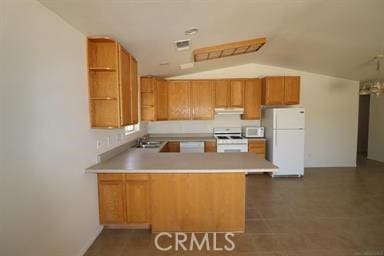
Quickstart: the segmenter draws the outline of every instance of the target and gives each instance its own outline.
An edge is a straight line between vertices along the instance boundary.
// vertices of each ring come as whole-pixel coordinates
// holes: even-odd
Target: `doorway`
[[[370,95],[360,95],[359,98],[359,106],[358,127],[358,141],[357,150],[358,158],[362,157],[363,158],[367,158],[368,146],[369,123],[370,101]]]

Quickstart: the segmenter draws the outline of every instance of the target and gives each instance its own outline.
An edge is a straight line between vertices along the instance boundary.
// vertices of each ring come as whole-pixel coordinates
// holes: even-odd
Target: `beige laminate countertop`
[[[220,173],[237,172],[252,173],[273,172],[278,169],[270,162],[250,152],[246,153],[218,153],[214,152],[200,153],[179,153],[159,152],[161,148],[151,149],[131,148],[109,159],[90,167],[85,171],[88,173]],[[162,146],[167,142],[165,141]]]

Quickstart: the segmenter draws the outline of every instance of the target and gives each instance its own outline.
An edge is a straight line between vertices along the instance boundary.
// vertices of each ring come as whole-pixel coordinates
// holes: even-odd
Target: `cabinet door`
[[[283,105],[284,103],[284,77],[265,77],[263,80],[263,101],[262,101],[264,105]]]
[[[215,107],[218,108],[225,108],[229,106],[229,97],[230,91],[229,80],[215,80]]]
[[[137,62],[132,56],[131,59],[131,73],[130,71],[131,79],[131,93],[132,97],[131,104],[131,120],[130,124],[137,124],[138,122],[138,83],[137,66]]]
[[[301,103],[300,102],[300,77],[298,76],[288,76],[284,78],[285,91],[284,92],[284,104],[292,105]]]
[[[244,114],[242,115],[242,119],[254,120],[258,120],[261,119],[261,80],[259,79],[250,79],[245,81],[244,98]]]
[[[202,120],[213,119],[214,111],[214,94],[213,96],[214,89],[213,84],[211,80],[196,80],[191,82],[192,94],[192,120]]]
[[[151,77],[141,77],[140,89],[141,93],[141,120],[146,121],[152,121],[156,120],[155,105],[156,103],[154,84],[155,79]]]
[[[99,193],[99,210],[100,224],[120,224],[125,223],[125,209],[124,188],[122,180],[108,181],[99,181],[98,187]]]
[[[149,180],[126,180],[125,184],[125,188],[127,204],[127,213],[126,211],[127,219],[127,224],[139,224],[150,223],[150,215]]]
[[[155,120],[167,120],[168,118],[168,86],[166,82],[166,81],[158,79],[157,81],[156,79],[157,91],[157,100],[156,104],[157,114],[157,119]]]
[[[243,107],[244,105],[244,100],[243,102],[244,94],[244,81],[242,80],[231,80],[230,83],[230,107]]]
[[[216,141],[205,141],[204,144],[204,151],[207,152],[217,152],[217,148]]]
[[[248,152],[253,152],[262,157],[265,158],[265,150],[266,152],[265,141],[263,140],[249,140],[248,143]]]
[[[172,142],[168,142],[167,145],[168,152],[180,152],[180,142],[178,141],[170,141]]]
[[[191,94],[190,81],[168,81],[168,120],[191,120]]]
[[[119,48],[119,56],[120,66],[119,70],[120,84],[119,83],[120,89],[120,126],[128,125],[132,123],[131,108],[132,102],[131,79],[131,57],[128,52],[124,50],[120,45]]]

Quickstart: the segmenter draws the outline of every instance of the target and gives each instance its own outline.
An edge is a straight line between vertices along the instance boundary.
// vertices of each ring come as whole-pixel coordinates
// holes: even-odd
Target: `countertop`
[[[200,153],[180,153],[160,152],[160,149],[165,145],[167,141],[172,141],[172,139],[164,140],[168,137],[156,137],[156,140],[163,140],[161,147],[152,149],[131,148],[107,160],[101,162],[86,169],[86,173],[219,173],[237,172],[252,173],[272,172],[277,171],[278,168],[268,161],[252,152],[242,153],[218,153],[214,152]],[[175,140],[180,140],[181,137],[171,137]],[[193,141],[183,137],[182,140]],[[199,140],[207,137],[201,136]]]

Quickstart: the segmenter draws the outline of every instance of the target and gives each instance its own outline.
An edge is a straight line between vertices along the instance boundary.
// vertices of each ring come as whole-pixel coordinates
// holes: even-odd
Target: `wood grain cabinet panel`
[[[239,107],[239,108],[244,106],[244,100],[243,102],[244,96],[244,80],[230,80],[230,107]]]
[[[171,141],[167,143],[169,153],[170,152],[180,152],[180,142],[178,141]]]
[[[88,68],[90,119],[92,128],[118,128],[126,125],[138,123],[137,63],[135,59],[118,43],[115,40],[107,38],[88,38],[87,42],[88,52]]]
[[[191,120],[191,90],[190,81],[186,80],[181,80],[183,81],[178,80],[176,81],[172,80],[168,82],[168,120]]]
[[[266,77],[262,79],[263,90],[262,97],[262,104],[265,105],[283,105],[284,103],[284,77],[282,76],[277,76],[275,77]]]
[[[156,83],[157,94],[156,111],[157,116],[156,120],[167,120],[168,118],[168,87],[167,83],[163,80],[157,78]]]
[[[214,81],[215,87],[215,107],[218,108],[225,108],[229,106],[229,105],[230,85],[229,80],[216,80]]]
[[[100,224],[118,224],[125,223],[125,210],[124,189],[124,185],[122,180],[117,181],[100,181],[98,186],[99,190],[99,210]]]
[[[204,151],[207,152],[217,152],[217,146],[216,141],[205,141],[204,144]]]
[[[273,77],[266,77],[262,79],[262,90],[263,88],[262,97],[262,105],[289,105],[300,104],[300,76],[275,76]]]
[[[266,150],[266,144],[265,140],[255,140],[249,139],[248,142],[248,152],[253,152],[265,158]]]
[[[168,87],[166,82],[162,79],[150,76],[142,76],[141,79],[141,120],[146,121],[168,120]]]
[[[120,105],[120,112],[121,110],[120,118],[121,118],[120,122],[121,126],[129,125],[133,123],[133,119],[131,111],[132,111],[133,97],[131,85],[131,57],[128,52],[124,50],[120,45],[119,47],[119,64],[121,73],[120,78],[120,98],[121,96]]]
[[[149,180],[126,180],[125,184],[126,202],[127,200],[126,214],[127,218],[126,223],[129,224],[145,224],[150,223],[150,190],[149,188],[150,184]]]
[[[131,88],[131,105],[130,103],[131,111],[131,120],[130,124],[137,124],[139,120],[138,113],[138,99],[139,95],[138,88],[138,80],[137,67],[137,63],[136,59],[131,56],[131,72],[130,70],[131,80],[130,84]]]
[[[199,232],[222,231],[244,231],[245,221],[245,175],[242,173],[218,173],[214,174],[151,174],[152,221],[152,232],[169,231]]]
[[[100,224],[116,224],[120,225],[133,224],[150,224],[150,182],[148,174],[131,174],[109,173],[100,173],[98,176],[99,204],[99,208]]]
[[[284,77],[284,104],[289,105],[301,104],[300,103],[300,77],[298,76],[288,76]]]
[[[261,118],[261,90],[262,92],[261,84],[261,80],[259,79],[247,79],[246,81],[245,79],[244,94],[244,114],[242,115],[242,119],[249,120],[260,120]]]
[[[213,82],[210,80],[195,80],[191,82],[192,94],[192,120],[202,120],[213,119],[214,113],[214,91]]]

